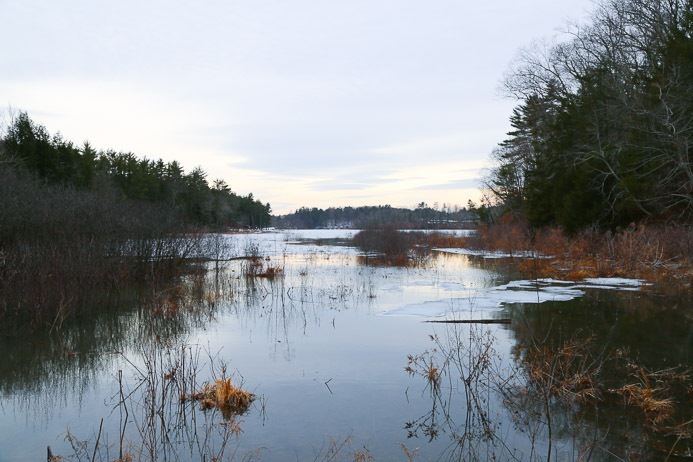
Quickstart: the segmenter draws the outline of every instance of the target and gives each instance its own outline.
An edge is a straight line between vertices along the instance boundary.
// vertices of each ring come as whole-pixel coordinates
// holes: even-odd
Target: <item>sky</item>
[[[7,120],[8,109],[27,111],[32,120],[78,144],[89,141],[95,148],[129,152],[152,159],[179,160],[187,172],[200,165],[211,180],[223,177],[235,192],[271,203],[274,213],[288,213],[300,207],[386,205],[412,207],[421,202],[464,206],[469,199],[479,201],[479,178],[490,165],[490,153],[510,129],[508,118],[517,102],[502,95],[500,81],[521,48],[536,40],[558,35],[568,20],[580,21],[592,8],[589,0],[256,0],[196,1],[0,0],[0,41],[0,104]]]

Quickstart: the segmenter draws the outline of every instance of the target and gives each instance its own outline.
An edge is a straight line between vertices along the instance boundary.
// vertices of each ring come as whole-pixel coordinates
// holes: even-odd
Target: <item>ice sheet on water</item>
[[[600,289],[609,290],[632,291],[639,291],[640,289],[639,287],[625,286],[617,286],[601,285],[597,285],[579,284],[574,287],[583,288]]]
[[[460,290],[464,290],[468,288],[464,284],[449,282],[439,282],[441,283],[437,283],[437,287],[444,290],[451,291]]]
[[[254,255],[264,256],[299,255],[303,254],[310,255],[332,254],[337,255],[352,255],[357,253],[356,248],[345,246],[336,246],[330,245],[330,240],[347,240],[352,238],[360,231],[353,229],[306,229],[304,230],[279,230],[231,234],[209,234],[208,239],[220,239],[223,245],[212,247],[220,249],[218,255],[213,255],[212,258],[236,258]],[[470,230],[442,230],[441,232],[461,236],[469,234]]]
[[[475,256],[480,256],[487,259],[512,258],[538,258],[542,259],[547,258],[553,258],[550,256],[546,256],[537,254],[531,251],[516,251],[512,253],[507,253],[499,251],[477,250],[462,248],[435,248],[432,250],[447,253],[468,255]]]
[[[634,279],[611,277],[613,278],[586,278],[584,281],[590,284],[600,285],[617,286],[624,286],[639,287],[643,285],[649,285],[644,280],[640,279]]]
[[[413,229],[409,230],[401,230],[407,232],[415,232],[429,234],[439,234],[448,235],[456,237],[466,237],[471,235],[475,233],[475,230],[459,229]]]
[[[303,230],[286,230],[279,232],[288,239],[296,241],[304,240],[308,239],[312,240],[329,239],[350,239],[360,230],[348,229],[307,229]]]
[[[383,313],[383,315],[437,317],[454,313],[456,318],[464,319],[473,317],[480,312],[498,310],[503,304],[522,303],[536,303],[568,301],[584,295],[584,289],[621,290],[638,290],[644,281],[633,279],[609,278],[590,278],[580,283],[545,278],[536,280],[519,280],[492,287],[469,290],[467,297],[450,298],[428,301],[400,306]]]

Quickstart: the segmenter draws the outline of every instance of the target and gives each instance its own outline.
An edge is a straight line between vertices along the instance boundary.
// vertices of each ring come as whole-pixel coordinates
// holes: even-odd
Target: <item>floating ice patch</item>
[[[549,279],[527,280],[512,281],[503,285],[470,291],[468,296],[464,298],[457,298],[434,300],[400,306],[385,312],[381,315],[437,317],[453,313],[458,317],[466,318],[473,313],[483,311],[496,311],[504,304],[521,303],[536,303],[568,301],[585,295],[584,289],[625,290],[639,290],[643,280],[612,278],[591,278],[579,283]]]
[[[227,259],[254,256],[309,255],[350,255],[355,253],[354,248],[343,246],[334,246],[321,242],[319,246],[317,241],[324,239],[338,239],[351,237],[356,231],[350,230],[293,230],[289,232],[258,232],[250,233],[209,235],[211,249],[218,249],[218,255],[214,255],[215,258]],[[214,239],[218,239],[218,245],[214,245]]]
[[[645,280],[639,279],[617,278],[587,278],[583,281],[586,283],[598,285],[612,286],[616,286],[620,287],[625,286],[635,287],[639,287],[643,285],[649,285]]]
[[[579,288],[598,289],[608,290],[631,291],[639,291],[640,289],[639,287],[623,286],[596,285],[585,284],[578,284],[573,287]]]
[[[411,232],[429,234],[433,234],[448,235],[456,237],[466,237],[475,234],[475,230],[455,229],[407,229],[400,231],[407,232]]]
[[[436,287],[447,291],[457,291],[466,290],[469,288],[463,284],[450,282],[441,282],[436,284]]]
[[[499,251],[475,250],[463,248],[435,248],[431,250],[440,252],[476,256],[480,256],[487,259],[510,258],[540,258],[538,259],[554,258],[551,256],[539,255],[531,251],[518,251],[511,253],[506,253]]]
[[[451,305],[452,300],[446,299],[448,300],[437,300],[405,305],[382,313],[382,315],[410,316],[433,317],[440,317],[450,312],[455,311]]]
[[[551,278],[540,278],[533,281],[545,284],[574,284],[575,282],[576,281],[563,280],[559,280]]]

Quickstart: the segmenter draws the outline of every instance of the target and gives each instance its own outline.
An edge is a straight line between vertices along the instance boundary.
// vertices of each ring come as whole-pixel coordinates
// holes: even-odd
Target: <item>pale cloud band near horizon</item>
[[[518,49],[538,37],[554,34],[564,19],[584,15],[588,0],[479,2],[391,0],[339,2],[262,0],[143,2],[128,0],[106,4],[76,0],[55,3],[36,0],[8,0],[0,3],[0,15],[7,19],[0,33],[6,46],[0,49],[0,96],[5,104],[27,112],[35,121],[79,144],[88,139],[97,149],[116,149],[155,159],[179,160],[188,171],[198,165],[207,171],[210,179],[224,178],[236,192],[271,203],[275,212],[285,213],[302,206],[315,207],[372,205],[413,206],[423,201],[464,205],[479,194],[474,184],[488,162],[490,152],[509,130],[508,119],[514,102],[498,96],[497,83]]]

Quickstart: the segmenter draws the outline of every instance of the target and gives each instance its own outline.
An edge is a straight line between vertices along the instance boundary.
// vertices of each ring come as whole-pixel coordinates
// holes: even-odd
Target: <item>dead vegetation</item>
[[[469,248],[493,251],[497,250],[512,254],[521,251],[530,251],[539,258],[524,258],[518,266],[519,270],[535,278],[547,277],[571,280],[579,280],[589,277],[620,277],[639,278],[661,283],[681,291],[688,290],[693,286],[693,226],[682,224],[656,225],[632,225],[624,229],[605,232],[592,227],[569,236],[561,228],[547,228],[532,230],[523,222],[506,216],[493,226],[481,225],[475,234],[465,240]]]
[[[671,432],[675,430],[675,418],[678,406],[686,403],[680,403],[673,397],[689,395],[693,390],[693,379],[689,369],[682,367],[674,367],[660,370],[650,371],[620,351],[616,357],[617,364],[627,375],[626,383],[618,387],[609,388],[606,392],[622,399],[623,404],[641,410],[644,423],[647,427],[657,431]]]
[[[442,336],[431,336],[436,347],[419,355],[409,355],[405,371],[412,376],[422,378],[432,402],[432,412],[405,424],[411,438],[422,433],[431,440],[447,432],[452,441],[449,458],[453,460],[550,460],[572,454],[568,460],[590,461],[597,452],[625,460],[652,460],[653,455],[683,456],[693,443],[688,403],[685,397],[693,395],[693,382],[689,371],[682,367],[650,371],[621,351],[613,352],[598,346],[594,334],[577,332],[569,338],[556,341],[532,336],[530,342],[516,346],[514,364],[504,367],[493,346],[493,335],[477,326],[468,326],[467,336],[458,325],[450,325]],[[504,435],[503,418],[488,404],[499,399],[511,415],[515,428],[525,435],[527,441],[514,443],[530,448],[529,452],[516,450]],[[462,420],[455,409],[465,409]]]
[[[353,239],[353,244],[366,254],[361,260],[364,263],[376,266],[410,266],[413,262],[410,254],[413,246],[413,242],[409,234],[398,230],[392,225],[370,226],[356,234]]]
[[[22,325],[31,322],[37,327],[49,329],[74,315],[86,314],[104,300],[131,285],[141,283],[154,285],[173,281],[184,272],[184,261],[200,244],[199,236],[186,234],[189,229],[180,223],[170,211],[139,202],[124,203],[114,194],[99,194],[65,186],[48,185],[35,178],[7,168],[0,168],[0,319]]]
[[[359,256],[358,261],[362,264],[373,266],[385,266],[410,267],[424,264],[427,260],[427,249],[420,245],[423,233],[417,233],[401,231],[391,224],[368,227],[355,235],[352,241],[354,246],[358,247],[365,255]]]
[[[549,344],[535,345],[527,351],[527,355],[522,363],[526,370],[528,380],[526,385],[549,397],[557,397],[570,402],[583,403],[600,399],[600,388],[598,384],[598,378],[604,359],[593,355],[591,348],[594,338],[593,334],[582,339],[576,336],[560,345]]]
[[[429,353],[427,352],[419,355],[409,355],[407,366],[404,368],[406,372],[412,376],[418,375],[424,377],[427,382],[427,386],[433,391],[437,390],[440,385],[442,372],[438,367],[434,365],[433,360]]]
[[[368,445],[362,445],[359,447],[354,447],[351,434],[338,439],[331,438],[322,445],[317,451],[313,461],[316,462],[331,462],[341,460],[346,460],[350,462],[361,462],[376,461],[377,459],[372,456],[370,449]],[[398,443],[404,455],[407,462],[413,462],[415,458],[420,458],[419,447],[411,450],[403,443]]]
[[[222,377],[214,381],[214,383],[205,383],[200,391],[182,396],[181,399],[187,399],[199,402],[202,409],[218,408],[227,421],[234,419],[235,415],[241,415],[247,412],[250,405],[255,399],[255,395],[235,387],[232,383],[232,377],[227,378],[223,374]]]
[[[200,348],[171,342],[157,336],[157,340],[141,348],[140,359],[136,363],[120,353],[125,364],[129,365],[130,371],[117,371],[117,392],[113,399],[113,412],[101,421],[98,432],[87,438],[80,438],[68,429],[64,438],[72,453],[63,457],[56,455],[48,448],[49,460],[100,461],[109,462],[155,461],[180,460],[185,453],[192,460],[220,461],[225,460],[257,461],[262,448],[246,453],[230,447],[234,439],[239,438],[243,431],[238,417],[248,411],[256,396],[232,385],[232,377],[227,376],[225,364],[219,362],[217,355],[206,352],[208,360],[202,365],[201,358],[204,352]],[[200,385],[198,376],[206,369],[212,376],[211,380]],[[196,402],[200,402],[204,415],[199,416]]]
[[[270,257],[263,258],[256,256],[250,256],[244,264],[242,270],[243,274],[246,279],[259,279],[257,278],[266,279],[272,281],[282,277],[284,273],[283,268],[278,265],[272,265]]]

